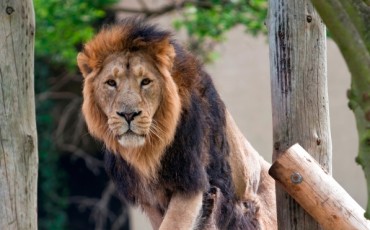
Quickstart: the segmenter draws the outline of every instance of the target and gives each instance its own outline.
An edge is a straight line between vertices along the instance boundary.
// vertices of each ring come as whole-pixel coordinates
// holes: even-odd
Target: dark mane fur
[[[231,169],[227,159],[229,155],[229,146],[226,135],[226,109],[217,92],[211,79],[196,59],[173,40],[169,42],[174,46],[176,54],[171,74],[178,88],[182,105],[182,111],[173,141],[166,149],[160,161],[160,166],[156,180],[148,181],[142,180],[134,168],[118,155],[106,150],[105,159],[106,170],[116,185],[123,198],[134,204],[147,203],[147,194],[164,194],[164,197],[159,199],[158,210],[163,214],[173,193],[193,194],[200,191],[204,191],[204,198],[202,214],[202,220],[198,228],[203,229],[207,224],[208,219],[213,215],[219,229],[259,229],[259,224],[256,217],[258,212],[257,204],[252,201],[241,201],[236,197],[231,175]],[[141,49],[145,49],[149,52],[161,52],[153,45],[170,37],[170,32],[159,30],[155,27],[145,24],[141,21],[130,19],[122,22],[119,26],[131,28],[127,30],[122,30],[129,33],[128,39],[121,43],[120,50],[128,49],[134,52]],[[219,205],[215,203],[214,197],[218,190],[218,200],[222,200]],[[107,56],[113,48],[106,46]],[[242,206],[238,209],[234,207],[238,202]],[[100,66],[104,60],[100,60],[95,63]],[[91,53],[87,52],[87,56],[95,54]],[[210,210],[216,210],[212,214]]]

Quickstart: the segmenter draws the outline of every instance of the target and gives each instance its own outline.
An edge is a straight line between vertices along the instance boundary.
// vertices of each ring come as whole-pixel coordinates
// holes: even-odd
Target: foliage
[[[238,25],[243,25],[247,33],[255,35],[259,33],[265,34],[268,31],[264,25],[267,13],[267,0],[204,0],[202,1],[185,1],[182,17],[178,18],[174,23],[174,27],[178,30],[183,28],[186,30],[189,37],[189,48],[203,58],[205,62],[211,62],[218,57],[216,53],[212,52],[215,43],[224,41],[226,32]]]
[[[68,0],[64,1],[54,0],[34,0],[37,28],[35,42],[35,90],[37,95],[37,126],[39,141],[39,192],[38,196],[39,224],[39,229],[65,229],[67,218],[65,210],[66,210],[68,203],[67,197],[68,191],[65,185],[66,176],[59,167],[58,163],[60,154],[56,148],[52,135],[55,128],[55,124],[52,113],[55,108],[55,101],[49,99],[41,100],[39,96],[50,90],[52,84],[52,80],[62,73],[66,74],[75,72],[75,63],[77,52],[76,47],[90,38],[94,34],[94,29],[93,25],[100,19],[105,16],[104,8],[116,2],[116,0]]]
[[[50,134],[53,132],[53,118],[50,112],[53,107],[53,101],[48,100],[41,103],[37,103],[36,107],[37,115],[37,126],[39,141],[39,170],[38,203],[39,229],[63,229],[64,224],[66,221],[66,215],[64,210],[67,206],[67,201],[66,199],[67,191],[63,184],[65,180],[65,174],[58,167],[58,162],[59,156]],[[35,67],[35,75],[37,82],[35,85],[37,94],[44,90],[48,89],[48,76],[51,74],[47,65],[44,67],[44,63],[36,58]]]
[[[112,4],[117,2],[117,0],[90,0],[86,1],[80,0],[68,0],[64,1],[56,0],[34,0],[37,28],[35,45],[36,57],[42,57],[49,58],[52,63],[62,65],[66,65],[71,68],[75,65],[75,61],[77,53],[76,46],[88,40],[94,33],[94,29],[93,24],[99,19],[105,16],[104,8]]]
[[[219,41],[223,39],[224,32],[228,31],[236,25],[240,24],[245,26],[247,33],[256,34],[260,32],[266,32],[266,29],[263,25],[266,18],[267,10],[267,4],[266,0],[231,0],[227,1],[221,0],[209,0],[207,1],[201,1],[193,3],[187,2],[184,13],[184,18],[180,19],[175,22],[175,27],[178,28],[185,27],[189,35],[194,36],[199,40],[209,37]]]

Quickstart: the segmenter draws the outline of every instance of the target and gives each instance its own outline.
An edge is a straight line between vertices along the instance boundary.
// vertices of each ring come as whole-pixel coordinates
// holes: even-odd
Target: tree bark
[[[34,94],[34,37],[35,25],[33,5],[32,0],[4,0],[0,2],[0,205],[0,229],[21,229],[37,229],[37,176],[38,166],[37,141],[35,111]]]
[[[315,11],[309,0],[270,0],[268,25],[270,50],[270,66],[272,101],[273,135],[273,160],[293,144],[298,143],[306,149],[330,174],[332,169],[331,163],[332,153],[328,104],[326,54],[326,29],[319,16]],[[279,229],[321,229],[313,218],[302,209],[281,187],[277,185],[277,197],[278,225]]]
[[[341,51],[352,76],[351,81],[351,88],[347,93],[349,100],[349,107],[354,113],[356,121],[359,139],[359,148],[356,160],[362,167],[367,181],[367,185],[368,201],[365,216],[370,220],[370,128],[370,37],[370,0],[312,0],[312,3],[320,14],[331,33],[333,38]]]

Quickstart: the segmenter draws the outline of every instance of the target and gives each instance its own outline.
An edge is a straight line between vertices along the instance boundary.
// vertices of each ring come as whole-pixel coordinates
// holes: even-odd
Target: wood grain
[[[326,31],[323,23],[309,0],[269,0],[269,17],[267,21],[269,33],[271,90],[272,104],[273,136],[273,160],[293,144],[298,143],[310,152],[313,156],[327,171],[331,172],[332,152],[329,118],[329,113],[327,85],[326,46]],[[320,229],[319,225],[281,188],[277,185],[277,202],[279,229],[286,230]]]
[[[34,90],[34,43],[35,23],[33,5],[31,0],[4,0],[0,2],[0,205],[0,229],[9,230],[18,229],[37,230],[37,176],[38,166],[37,141],[35,111]]]
[[[280,155],[271,167],[269,173],[274,179],[278,181],[287,192],[326,230],[338,229],[349,230],[351,229],[358,230],[365,230],[370,229],[370,222],[364,216],[364,211],[348,193],[336,182],[334,178],[317,163],[315,159],[298,144],[296,144]]]

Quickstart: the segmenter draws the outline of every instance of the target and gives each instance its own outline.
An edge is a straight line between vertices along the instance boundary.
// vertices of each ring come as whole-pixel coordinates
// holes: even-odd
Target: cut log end
[[[325,171],[321,167],[300,145],[296,144],[290,148],[279,156],[270,168],[269,173],[311,216],[325,229],[355,229],[362,230],[370,229],[370,222],[364,218],[364,211],[342,187]]]

